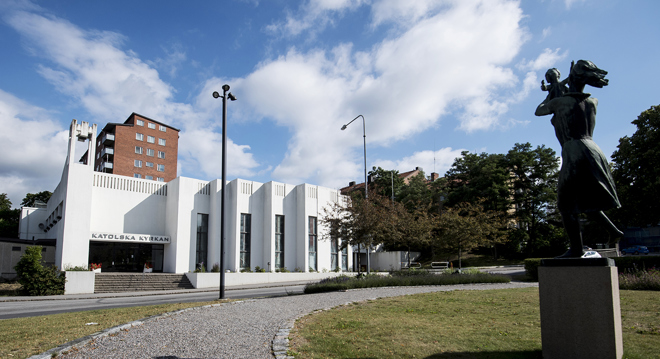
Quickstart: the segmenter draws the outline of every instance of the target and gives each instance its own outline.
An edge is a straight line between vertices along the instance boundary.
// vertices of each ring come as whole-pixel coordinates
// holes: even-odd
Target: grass
[[[474,272],[463,274],[433,274],[422,270],[420,271],[411,270],[409,271],[396,272],[389,276],[371,275],[359,278],[348,276],[341,276],[325,279],[320,282],[306,285],[303,293],[308,294],[361,288],[400,286],[441,285],[449,285],[479,283],[506,283],[510,282],[510,277],[502,275],[495,275],[484,273]]]
[[[526,288],[488,291],[460,291],[431,293],[383,299],[340,307],[336,309],[307,316],[299,320],[290,335],[292,345],[290,352],[301,358],[541,358],[541,339],[538,288]],[[625,358],[660,358],[660,304],[655,292],[631,291],[621,291],[621,299]]]
[[[43,316],[0,320],[0,358],[24,358],[41,353],[70,341],[98,332],[102,330],[144,318],[164,313],[192,307],[221,303],[222,301],[167,304],[125,308],[97,310],[71,313],[66,313]],[[98,323],[98,325],[84,325],[92,322]]]

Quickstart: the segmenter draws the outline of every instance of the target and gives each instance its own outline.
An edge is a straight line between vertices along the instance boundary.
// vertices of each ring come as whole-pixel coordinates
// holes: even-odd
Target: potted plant
[[[144,265],[143,273],[152,273],[153,269],[152,264],[148,262],[147,261]]]
[[[101,269],[102,265],[99,263],[90,263],[89,268],[89,269],[95,273],[101,273]]]

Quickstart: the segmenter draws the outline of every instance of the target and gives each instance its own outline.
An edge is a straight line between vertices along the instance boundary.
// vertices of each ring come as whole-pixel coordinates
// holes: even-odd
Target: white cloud
[[[585,2],[585,0],[564,0],[565,5],[567,10],[570,10],[573,5],[580,2]]]
[[[522,70],[529,70],[533,71],[546,70],[554,66],[558,62],[566,58],[568,54],[568,51],[561,52],[561,49],[558,48],[553,51],[547,47],[537,58],[533,60],[528,60],[524,59],[516,66]]]
[[[50,65],[39,65],[39,73],[54,85],[57,90],[76,99],[101,127],[106,122],[121,122],[134,111],[181,129],[180,138],[180,167],[183,173],[199,169],[210,179],[219,173],[215,167],[208,164],[204,157],[213,154],[208,146],[217,146],[218,133],[205,134],[199,130],[209,128],[212,124],[208,109],[203,107],[195,108],[191,105],[172,101],[173,88],[161,79],[157,70],[141,60],[135,52],[121,50],[125,36],[114,32],[86,31],[65,20],[50,16],[19,11],[6,16],[6,21],[25,38],[28,47],[45,58]],[[233,145],[232,150],[241,160],[240,165],[233,167],[228,171],[231,176],[251,174],[258,165],[248,152],[250,147]],[[156,65],[165,66],[170,75],[175,75],[176,65],[185,59],[185,54],[175,46],[168,59]],[[205,147],[201,147],[198,138],[203,135],[211,142]],[[48,156],[38,162],[48,161]]]
[[[333,24],[337,18],[341,16],[345,11],[355,9],[367,1],[364,0],[310,0],[305,2],[294,12],[289,12],[286,17],[286,20],[270,24],[265,29],[274,34],[282,34],[286,36],[296,36],[306,31],[310,32],[313,37],[315,33],[321,32],[327,26]]]
[[[450,169],[455,159],[461,156],[461,152],[465,149],[453,149],[449,147],[434,151],[424,151],[416,152],[412,155],[395,161],[389,160],[376,160],[373,165],[387,170],[394,169],[399,171],[400,173],[410,171],[418,167],[422,168],[428,177],[434,171],[442,176]]]
[[[26,193],[33,193],[45,190],[53,191],[61,175],[66,156],[68,137],[68,129],[63,128],[52,119],[48,111],[29,104],[4,91],[0,90],[0,128],[4,129],[0,133],[0,193],[7,193],[15,207],[19,206]]]

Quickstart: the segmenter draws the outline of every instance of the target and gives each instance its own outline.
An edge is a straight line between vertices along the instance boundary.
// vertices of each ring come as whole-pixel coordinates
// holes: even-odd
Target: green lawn
[[[291,352],[302,358],[541,358],[541,339],[538,288],[505,290],[440,292],[391,298],[350,305],[308,316],[298,321],[295,329],[290,336],[292,343]],[[621,291],[621,297],[625,358],[660,358],[660,297],[657,292]]]

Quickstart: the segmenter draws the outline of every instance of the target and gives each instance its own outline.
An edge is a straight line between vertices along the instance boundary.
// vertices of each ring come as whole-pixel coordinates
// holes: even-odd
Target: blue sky
[[[535,107],[546,97],[539,84],[548,68],[557,67],[566,78],[571,60],[588,59],[609,73],[610,87],[589,90],[599,102],[595,140],[608,156],[615,150],[620,137],[634,133],[631,123],[641,112],[658,103],[660,39],[660,2],[635,0],[557,0],[531,1],[333,0],[299,1],[282,0],[166,1],[37,1],[3,0],[0,5],[0,193],[6,192],[16,207],[27,192],[53,191],[59,180],[65,158],[69,124],[73,118],[99,124],[124,121],[133,111],[181,129],[179,144],[179,175],[208,180],[221,177],[221,102],[210,95],[227,83],[238,100],[228,105],[229,180],[238,177],[262,182],[309,183],[338,188],[363,178],[362,124],[359,119],[342,132],[339,128],[361,113],[366,120],[367,164],[403,172],[418,167],[444,174],[460,151],[506,153],[518,141],[560,149],[548,117],[534,117]]]

